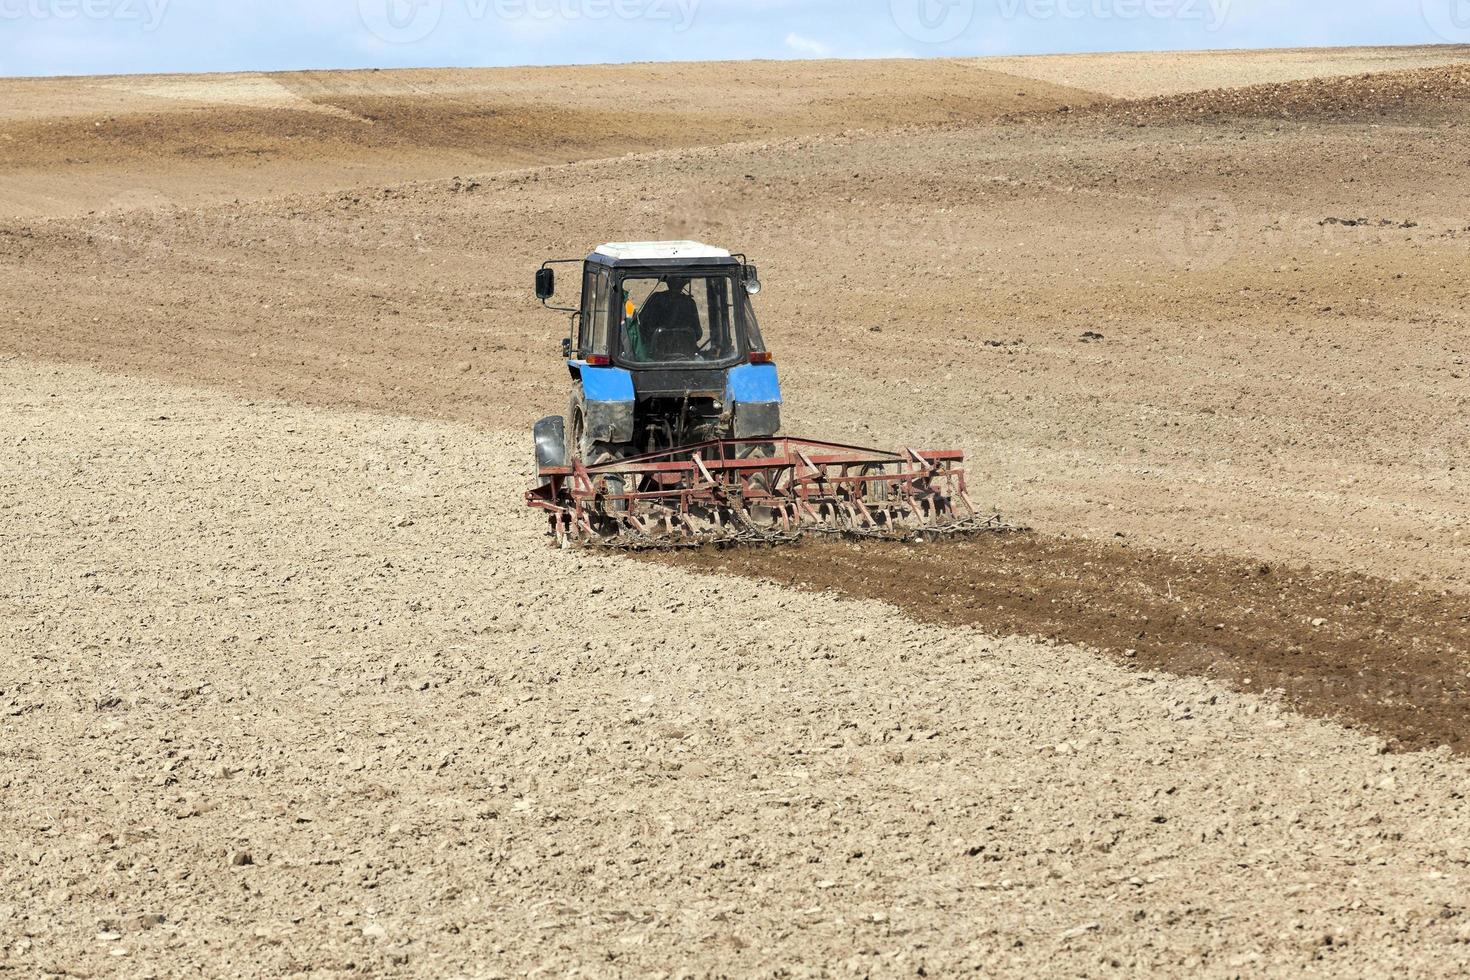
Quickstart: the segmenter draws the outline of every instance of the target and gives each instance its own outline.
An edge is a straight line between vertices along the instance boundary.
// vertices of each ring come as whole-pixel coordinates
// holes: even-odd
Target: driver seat
[[[701,332],[699,309],[693,298],[683,293],[663,292],[653,295],[643,313],[642,320],[649,328],[650,355],[656,360],[675,361],[695,359],[698,355]]]
[[[700,332],[697,326],[679,322],[653,331],[650,347],[652,356],[659,361],[683,361],[696,359],[698,355]]]

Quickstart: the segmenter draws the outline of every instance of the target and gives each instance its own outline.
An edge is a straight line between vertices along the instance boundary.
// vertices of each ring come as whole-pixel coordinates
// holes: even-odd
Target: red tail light
[[[755,351],[750,353],[748,360],[752,364],[766,364],[771,363],[773,359],[771,353],[764,351]]]
[[[609,367],[612,363],[611,358],[606,355],[590,355],[586,357],[586,365],[593,367]]]

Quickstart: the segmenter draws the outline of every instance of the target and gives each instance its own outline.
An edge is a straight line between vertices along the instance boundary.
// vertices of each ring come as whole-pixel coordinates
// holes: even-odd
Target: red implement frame
[[[585,544],[635,550],[722,544],[791,544],[807,533],[905,540],[931,535],[1010,530],[998,517],[980,515],[967,493],[961,451],[905,451],[896,453],[804,439],[778,438],[761,440],[721,440],[601,464],[543,468],[543,485],[527,494],[528,505],[547,512],[552,531],[560,545]]]

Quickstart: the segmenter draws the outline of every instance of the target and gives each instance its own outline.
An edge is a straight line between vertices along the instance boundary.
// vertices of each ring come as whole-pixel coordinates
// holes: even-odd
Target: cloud
[[[833,54],[831,47],[819,41],[813,40],[795,33],[789,33],[784,40],[785,48],[802,55],[814,58],[830,58]]]

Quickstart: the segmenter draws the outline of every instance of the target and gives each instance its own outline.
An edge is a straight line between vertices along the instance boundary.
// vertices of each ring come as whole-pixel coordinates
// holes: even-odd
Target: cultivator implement
[[[552,533],[563,547],[578,545],[637,551],[688,547],[791,544],[808,535],[907,541],[936,537],[1014,530],[998,517],[978,512],[967,492],[961,451],[888,452],[817,441],[778,437],[758,440],[720,440],[590,466],[574,460],[568,466],[542,468],[543,485],[527,494],[528,505],[547,512]]]

